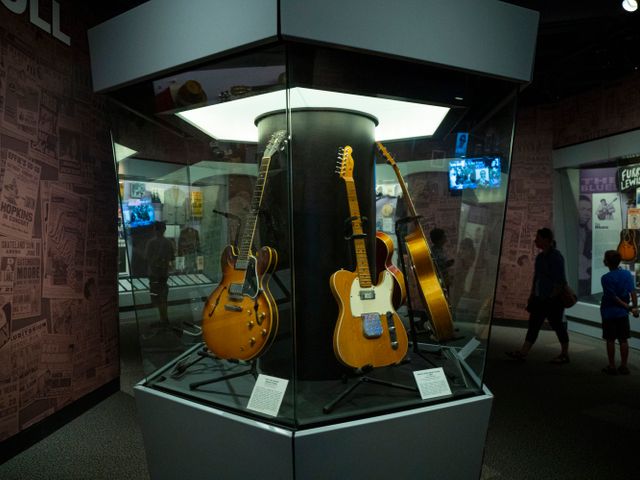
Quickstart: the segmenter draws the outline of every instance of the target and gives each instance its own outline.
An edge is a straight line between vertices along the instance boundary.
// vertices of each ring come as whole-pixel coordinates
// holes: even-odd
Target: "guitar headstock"
[[[263,157],[270,157],[278,151],[283,143],[287,136],[286,130],[278,130],[272,134],[263,154]]]
[[[387,162],[388,163],[392,166],[392,167],[397,165],[393,157],[386,148],[381,142],[376,142],[376,145],[379,151],[383,156]]]
[[[354,161],[352,157],[352,147],[348,146],[340,148],[338,154],[338,159],[336,171],[342,179],[347,180],[353,180]]]

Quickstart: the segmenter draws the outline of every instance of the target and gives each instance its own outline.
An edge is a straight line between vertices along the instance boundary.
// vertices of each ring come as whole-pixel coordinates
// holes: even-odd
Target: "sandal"
[[[550,363],[555,364],[566,364],[570,362],[568,355],[567,355],[562,354],[554,358],[550,361]]]
[[[615,367],[607,366],[601,370],[602,372],[602,373],[610,375],[617,375],[618,372],[617,371]]]
[[[630,371],[628,367],[624,366],[620,366],[617,370],[621,375],[629,375],[630,373]]]
[[[511,358],[515,360],[522,361],[524,361],[526,357],[521,351],[517,350],[515,351],[509,351],[505,352],[506,355]]]

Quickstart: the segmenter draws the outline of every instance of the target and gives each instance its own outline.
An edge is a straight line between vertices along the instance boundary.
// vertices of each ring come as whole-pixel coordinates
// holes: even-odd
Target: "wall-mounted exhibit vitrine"
[[[640,284],[640,271],[637,266],[640,243],[639,177],[640,173],[640,131],[635,130],[600,139],[561,148],[554,150],[555,183],[554,215],[561,248],[566,252],[568,277],[578,293],[578,303],[566,312],[570,329],[598,338],[602,337],[600,306],[602,295],[601,276],[609,271],[603,262],[606,250],[619,250],[622,259],[621,267],[631,272],[636,280],[636,286]],[[632,346],[640,347],[640,320],[630,317],[631,335],[629,342]]]
[[[136,388],[150,468],[157,476],[197,476],[224,460],[229,478],[271,470],[273,478],[349,477],[362,478],[385,471],[404,478],[427,465],[442,478],[467,478],[479,471],[491,400],[483,375],[503,225],[517,89],[528,78],[537,17],[532,12],[497,2],[485,2],[486,12],[522,26],[518,35],[490,20],[478,20],[472,13],[429,1],[378,11],[364,2],[357,18],[346,18],[332,1],[300,10],[295,1],[241,10],[230,2],[219,2],[215,24],[228,33],[231,18],[240,23],[233,48],[207,34],[209,53],[161,67],[164,58],[154,53],[127,75],[123,69],[134,65],[103,43],[106,37],[132,40],[126,25],[153,12],[167,19],[170,6],[153,1],[92,31],[92,52],[96,82],[119,106],[114,117],[113,142],[124,155],[117,163],[121,187],[124,248],[129,264],[124,280],[134,284],[132,310],[138,322],[146,377]],[[439,46],[423,44],[426,33],[411,19],[420,12],[436,28],[436,17],[456,15],[461,37],[442,33]],[[267,440],[273,448],[247,462],[233,454],[238,448],[255,450]],[[388,434],[404,437],[381,456],[370,452]],[[407,38],[398,39],[397,29],[369,28],[384,20],[406,24]],[[493,50],[474,44],[474,34],[496,42]],[[200,455],[208,439],[216,445],[216,455]],[[184,46],[171,46],[166,56],[185,55]],[[515,43],[523,47],[522,57],[512,57]],[[457,442],[446,454],[438,444]],[[198,36],[197,19],[188,34]],[[514,58],[510,66],[495,58]],[[463,463],[452,450],[465,452]]]

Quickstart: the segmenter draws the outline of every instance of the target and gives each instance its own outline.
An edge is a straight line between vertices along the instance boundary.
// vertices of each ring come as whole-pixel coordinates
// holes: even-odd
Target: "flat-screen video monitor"
[[[449,161],[448,171],[449,179],[449,189],[453,191],[457,190],[472,189],[481,188],[479,189],[499,188],[501,183],[501,159],[497,156],[483,156],[485,157],[462,158]]]
[[[149,201],[139,200],[130,200],[129,202],[123,203],[122,208],[124,223],[127,226],[132,228],[152,224],[155,220],[155,215],[153,206]]]

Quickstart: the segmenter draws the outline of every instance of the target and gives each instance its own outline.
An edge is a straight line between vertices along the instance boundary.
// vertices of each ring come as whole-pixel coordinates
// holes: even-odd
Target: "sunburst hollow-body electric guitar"
[[[409,216],[414,219],[414,231],[404,237],[406,248],[409,254],[413,271],[418,285],[418,289],[421,299],[429,314],[434,336],[441,341],[451,339],[454,335],[452,316],[449,303],[439,278],[438,273],[432,258],[431,251],[420,223],[414,206],[403,178],[395,161],[384,145],[378,142],[377,146],[379,151],[394,170],[401,188]]]
[[[254,190],[249,212],[246,217],[239,246],[229,245],[224,249],[221,259],[222,273],[221,282],[211,294],[204,307],[202,317],[203,338],[208,348],[215,356],[225,359],[250,360],[264,353],[275,337],[278,326],[278,312],[276,304],[268,288],[268,281],[271,274],[276,268],[278,257],[276,250],[266,245],[254,254],[253,245],[257,220],[272,156],[279,150],[286,137],[286,131],[282,130],[273,134],[264,152]]]
[[[366,247],[353,175],[352,147],[346,145],[340,153],[338,174],[345,181],[351,218],[354,244],[357,266],[356,271],[339,270],[330,277],[330,285],[334,296],[339,305],[339,313],[334,332],[334,350],[337,357],[343,364],[356,369],[368,367],[381,367],[399,363],[405,357],[408,347],[407,333],[393,306],[394,277],[388,269],[380,271],[377,284],[373,284],[368,262]]]

